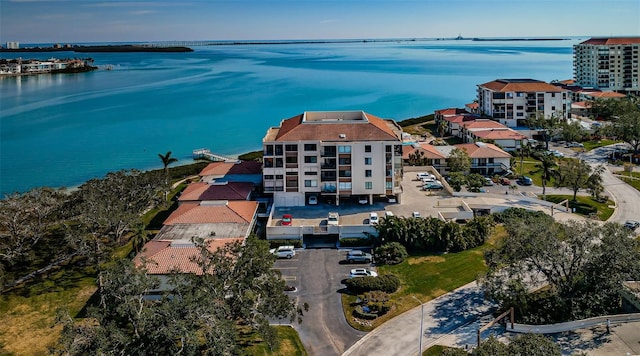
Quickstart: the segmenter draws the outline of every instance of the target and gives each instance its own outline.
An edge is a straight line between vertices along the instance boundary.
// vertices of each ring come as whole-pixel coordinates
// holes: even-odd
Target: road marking
[[[270,269],[286,270],[294,270],[299,268],[297,267],[273,267]]]
[[[283,280],[288,281],[293,281],[297,280],[297,277],[295,276],[284,276],[283,274],[282,278]]]

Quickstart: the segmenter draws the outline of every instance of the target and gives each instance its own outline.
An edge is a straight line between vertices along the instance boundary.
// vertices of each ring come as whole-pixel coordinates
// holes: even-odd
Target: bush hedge
[[[302,240],[300,239],[278,239],[274,240],[268,240],[269,243],[271,248],[276,248],[280,246],[286,246],[291,245],[295,247],[296,248],[301,248],[302,246]]]
[[[364,277],[352,278],[345,281],[345,284],[350,291],[354,293],[359,294],[371,291],[378,290],[388,293],[394,293],[400,286],[400,279],[396,275],[390,274],[386,274],[376,277],[366,276]]]
[[[374,244],[374,240],[371,238],[344,238],[339,240],[339,243],[341,247],[355,247],[366,246],[370,246]]]

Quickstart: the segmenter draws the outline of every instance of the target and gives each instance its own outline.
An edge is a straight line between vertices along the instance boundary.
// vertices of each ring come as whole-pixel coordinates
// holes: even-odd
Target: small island
[[[82,59],[77,58],[69,59],[56,59],[52,58],[47,60],[29,59],[0,59],[0,77],[5,76],[10,76],[33,75],[49,73],[49,74],[68,73],[79,73],[92,71],[98,68],[92,65],[94,61],[91,57]]]
[[[194,50],[188,47],[174,46],[167,47],[144,45],[93,45],[89,46],[71,45],[56,45],[49,47],[36,47],[14,48],[0,48],[0,52],[59,52],[68,51],[82,53],[115,52],[191,52]]]

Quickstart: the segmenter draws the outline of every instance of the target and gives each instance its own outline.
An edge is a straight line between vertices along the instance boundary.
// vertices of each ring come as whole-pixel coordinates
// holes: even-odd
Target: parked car
[[[637,229],[640,225],[640,222],[633,220],[627,220],[624,225],[625,227],[630,229],[633,230]]]
[[[494,184],[493,180],[491,178],[487,177],[485,177],[484,180],[484,186],[493,186]]]
[[[413,211],[415,212],[412,212],[412,217],[417,218],[421,218],[421,213],[417,211]]]
[[[278,248],[270,249],[270,253],[274,254],[279,258],[284,258],[291,259],[295,254],[294,246],[288,245],[284,245],[286,246],[279,246]]]
[[[557,157],[564,157],[564,154],[561,152],[557,150],[550,150],[549,153],[554,156]]]
[[[523,176],[517,179],[517,183],[524,186],[529,186],[533,184],[531,178],[526,176]]]
[[[425,178],[430,178],[434,180],[437,178],[433,175],[434,174],[423,172],[419,172],[421,173],[417,173],[417,180],[421,180]]]
[[[327,225],[339,225],[339,213],[337,212],[329,212],[328,215],[327,221]]]
[[[371,212],[369,216],[369,224],[375,225],[373,224],[378,224],[379,220],[378,214],[375,212]]]
[[[346,261],[349,263],[370,263],[372,260],[372,255],[368,253],[364,252],[360,250],[352,250],[347,254]]]
[[[356,269],[351,269],[350,273],[349,278],[353,278],[369,276],[373,277],[377,277],[379,275],[374,271],[372,271],[365,268],[354,268]]]
[[[318,199],[316,195],[310,195],[308,199],[308,204],[311,205],[317,205],[318,203]]]
[[[500,184],[505,185],[511,185],[511,183],[509,179],[505,177],[501,177],[503,178],[500,178]]]
[[[438,181],[434,181],[436,182],[432,182],[424,184],[422,187],[423,190],[438,190],[443,189],[443,185]]]
[[[364,205],[368,204],[369,202],[368,197],[364,196],[360,196],[362,197],[359,197],[358,202],[359,204]]]
[[[284,214],[281,220],[281,225],[284,226],[288,226],[292,225],[292,215],[290,214]]]
[[[391,211],[385,211],[385,217],[390,217],[394,216],[394,213]]]
[[[583,147],[585,146],[581,143],[577,142],[569,142],[571,143],[567,143],[566,146],[568,148],[579,147]]]

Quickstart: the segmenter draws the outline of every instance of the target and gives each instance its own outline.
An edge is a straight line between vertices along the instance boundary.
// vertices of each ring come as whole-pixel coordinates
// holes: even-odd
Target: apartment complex
[[[578,86],[602,89],[600,90],[620,91],[632,93],[640,93],[640,89],[638,85],[640,81],[640,74],[639,70],[640,62],[639,52],[640,48],[640,37],[619,37],[615,38],[592,38],[574,46],[574,78]]]
[[[540,115],[547,117],[554,115],[561,118],[568,119],[571,101],[567,90],[561,87],[552,85],[543,81],[531,79],[498,79],[493,81],[478,85],[478,100],[479,110],[482,115],[487,116],[509,127],[527,126],[526,122],[528,118]]]
[[[339,204],[340,198],[359,197],[366,197],[370,203],[377,197],[388,196],[396,196],[401,193],[402,151],[402,130],[393,120],[383,119],[361,111],[339,111],[335,112],[306,112],[282,121],[279,127],[270,128],[263,139],[263,184],[265,193],[273,193],[275,206],[302,206],[308,204],[310,197],[313,204],[318,199],[329,200]]]

